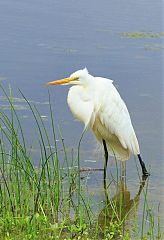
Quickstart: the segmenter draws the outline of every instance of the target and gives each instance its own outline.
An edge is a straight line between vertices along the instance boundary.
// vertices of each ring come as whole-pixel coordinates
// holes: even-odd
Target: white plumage
[[[74,116],[79,120],[84,123],[86,129],[90,128],[99,142],[103,145],[105,154],[104,175],[104,186],[106,186],[106,171],[108,159],[108,154],[113,155],[118,159],[122,161],[128,160],[131,154],[137,155],[141,166],[142,167],[143,179],[146,179],[150,174],[148,173],[144,163],[141,158],[138,141],[133,128],[128,110],[125,104],[117,90],[114,86],[112,80],[104,78],[99,77],[95,77],[89,74],[86,68],[85,69],[76,71],[76,72],[70,75],[70,77],[59,80],[56,80],[48,83],[48,85],[69,84],[74,85],[69,89],[67,101],[70,109]]]
[[[139,146],[132,124],[128,110],[125,104],[117,90],[114,86],[112,80],[104,78],[98,77],[94,77],[88,73],[87,69],[83,69],[74,73],[69,77],[76,80],[69,82],[75,85],[69,89],[67,101],[70,109],[74,116],[79,120],[85,124],[85,128],[90,128],[99,142],[102,143],[103,140],[105,140],[110,155],[113,155],[118,159],[123,161],[128,159],[131,153],[137,155],[140,153]]]

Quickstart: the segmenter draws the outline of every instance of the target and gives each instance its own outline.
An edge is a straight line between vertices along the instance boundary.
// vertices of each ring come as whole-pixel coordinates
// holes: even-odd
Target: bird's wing
[[[124,102],[116,89],[112,83],[108,84],[106,84],[105,88],[101,97],[101,101],[102,103],[100,108],[99,109],[99,118],[103,126],[105,126],[106,130],[115,135],[116,135],[123,147],[123,148],[128,149],[131,153],[135,154],[139,154],[139,147],[137,139],[133,128],[128,110]]]

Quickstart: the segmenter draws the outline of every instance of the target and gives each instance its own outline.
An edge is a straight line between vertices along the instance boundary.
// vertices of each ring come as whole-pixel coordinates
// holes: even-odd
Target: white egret
[[[108,154],[113,155],[117,159],[123,161],[129,159],[131,153],[138,156],[139,161],[142,168],[142,172],[145,177],[149,175],[147,171],[144,163],[141,158],[139,146],[138,142],[130,117],[128,110],[125,104],[117,90],[113,84],[113,81],[109,79],[100,77],[95,77],[89,74],[86,68],[85,69],[79,70],[71,74],[70,77],[59,80],[48,82],[48,85],[59,85],[57,84],[66,85],[73,85],[69,90],[67,99],[68,105],[71,111],[76,118],[85,124],[85,129],[90,128],[99,142],[103,145],[105,153],[104,178],[106,180],[106,171],[108,158]]]

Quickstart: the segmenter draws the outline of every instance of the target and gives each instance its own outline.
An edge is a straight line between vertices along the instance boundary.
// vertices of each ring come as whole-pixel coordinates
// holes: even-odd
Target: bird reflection
[[[109,192],[107,188],[104,189],[105,193],[105,206],[101,211],[98,218],[98,223],[103,233],[106,226],[110,231],[110,227],[112,223],[118,223],[119,227],[121,225],[122,232],[130,232],[130,230],[134,230],[133,229],[137,213],[138,205],[139,205],[140,195],[143,189],[145,184],[145,180],[143,179],[139,186],[138,190],[136,194],[133,198],[131,198],[131,194],[126,185],[126,178],[122,178],[116,188],[116,192],[114,196],[110,198],[109,196]]]

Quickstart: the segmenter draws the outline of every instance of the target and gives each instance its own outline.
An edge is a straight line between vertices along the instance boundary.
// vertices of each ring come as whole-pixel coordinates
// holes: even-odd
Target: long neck
[[[84,84],[86,83],[79,85],[75,85],[71,87],[68,93],[67,101],[71,111],[76,118],[85,124],[85,126],[89,126],[88,125],[92,119],[92,115],[94,108],[94,100],[93,102],[94,96],[94,92],[92,88],[91,89],[91,84]]]

